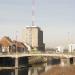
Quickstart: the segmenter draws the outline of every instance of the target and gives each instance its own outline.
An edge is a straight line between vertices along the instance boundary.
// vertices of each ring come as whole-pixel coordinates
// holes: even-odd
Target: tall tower
[[[32,0],[32,26],[36,25],[35,24],[35,0]]]
[[[43,51],[45,50],[45,46],[43,42],[43,32],[39,27],[35,26],[27,26],[25,29],[24,34],[24,38],[25,42],[29,45],[34,49],[38,50]]]
[[[24,41],[29,45],[31,46],[29,47],[33,47],[32,48],[37,50],[44,51],[45,50],[45,46],[43,42],[43,31],[39,28],[41,27],[37,27],[35,24],[35,0],[32,0],[32,25],[31,26],[27,26],[25,29],[24,34]]]

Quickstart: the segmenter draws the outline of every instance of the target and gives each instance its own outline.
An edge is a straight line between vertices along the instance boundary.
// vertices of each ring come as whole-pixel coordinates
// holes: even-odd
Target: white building
[[[73,52],[75,49],[75,44],[69,44],[68,48],[69,52]]]

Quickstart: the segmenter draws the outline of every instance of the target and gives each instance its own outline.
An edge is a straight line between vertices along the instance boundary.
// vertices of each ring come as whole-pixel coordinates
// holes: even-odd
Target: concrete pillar
[[[15,61],[15,68],[18,68],[19,66],[18,62],[19,64],[18,59],[16,56]]]

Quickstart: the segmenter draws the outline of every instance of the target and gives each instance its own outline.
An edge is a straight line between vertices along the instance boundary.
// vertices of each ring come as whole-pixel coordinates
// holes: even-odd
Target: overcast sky
[[[46,43],[46,47],[55,47],[60,45],[64,45],[67,44],[68,38],[69,36],[70,41],[73,43],[75,43],[75,0],[36,0],[35,3],[35,24],[39,26],[44,32],[44,42]],[[15,34],[17,30],[18,39],[21,38],[22,34],[21,34],[23,30],[27,25],[31,25],[32,23],[32,0],[0,0],[0,37],[5,36],[3,35],[11,36],[9,37],[15,39]]]

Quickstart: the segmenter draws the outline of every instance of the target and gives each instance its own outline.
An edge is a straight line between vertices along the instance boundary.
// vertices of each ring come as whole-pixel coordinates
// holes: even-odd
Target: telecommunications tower
[[[35,0],[32,0],[32,26],[35,26]]]

